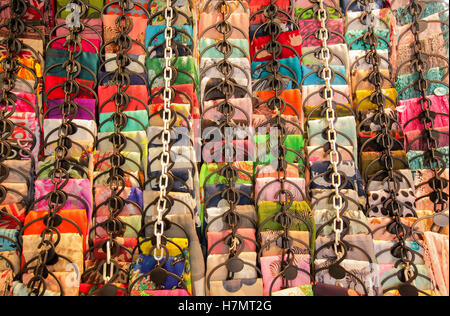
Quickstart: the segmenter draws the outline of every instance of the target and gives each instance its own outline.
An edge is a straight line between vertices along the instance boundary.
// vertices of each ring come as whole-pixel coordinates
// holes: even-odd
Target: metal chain
[[[64,188],[69,178],[69,166],[65,163],[71,147],[71,142],[68,137],[71,135],[72,127],[73,114],[78,112],[78,106],[74,101],[80,88],[75,79],[77,78],[81,68],[81,64],[74,59],[82,53],[77,51],[80,45],[79,33],[81,29],[74,27],[68,27],[69,35],[67,36],[64,44],[68,53],[68,60],[64,62],[61,66],[66,71],[66,80],[63,86],[64,94],[64,101],[60,107],[62,116],[61,120],[61,124],[57,131],[58,138],[56,142],[54,168],[50,173],[53,189],[47,197],[48,210],[48,218],[45,223],[46,227],[43,233],[42,245],[46,246],[40,253],[40,257],[39,264],[34,273],[36,275],[41,276],[46,267],[48,259],[50,252],[55,251],[56,244],[52,240],[51,233],[49,241],[45,239],[46,234],[54,229],[55,222],[59,216],[57,212],[64,207],[67,199],[67,195]]]
[[[286,187],[287,173],[287,166],[286,159],[287,149],[285,143],[286,137],[286,126],[282,119],[282,109],[279,108],[283,105],[281,95],[283,91],[283,87],[279,79],[279,67],[268,67],[268,72],[273,76],[270,81],[272,87],[271,88],[275,95],[272,99],[279,107],[275,107],[276,118],[277,122],[276,126],[278,135],[278,154],[277,177],[280,184],[279,199],[281,209],[280,211],[281,215],[279,219],[283,230],[282,239],[282,250],[280,266],[280,271],[285,271],[291,262],[290,258],[293,253],[289,245],[289,232],[292,226],[293,218],[290,208],[293,202],[291,199],[291,194],[288,194]],[[276,64],[282,54],[282,50],[277,47],[281,46],[279,39],[281,32],[281,28],[278,24],[278,8],[275,1],[272,1],[273,10],[266,10],[267,18],[271,20],[269,25],[273,26],[277,25],[279,27],[271,28],[271,44],[269,45],[269,52],[272,56],[272,63]],[[285,274],[282,275],[282,288],[288,288],[290,283]]]
[[[424,156],[425,162],[434,174],[429,184],[433,192],[434,198],[430,197],[434,205],[434,210],[436,214],[448,210],[449,204],[448,197],[444,192],[445,185],[443,185],[447,180],[441,177],[442,172],[445,167],[445,163],[441,159],[441,155],[438,149],[439,140],[434,132],[434,118],[436,113],[431,111],[432,101],[426,96],[430,85],[430,80],[426,78],[427,66],[427,55],[424,50],[420,37],[420,33],[424,30],[421,19],[424,12],[423,2],[419,2],[415,0],[411,0],[411,2],[406,9],[410,14],[412,18],[411,31],[414,37],[414,43],[413,47],[415,56],[412,62],[413,69],[415,70],[419,78],[414,85],[415,89],[420,92],[419,102],[422,112],[416,119],[423,123],[424,129],[423,137],[427,145],[427,149]],[[412,267],[409,258],[403,258],[405,252],[403,249],[401,259],[404,265],[404,278],[407,283],[416,275]],[[399,240],[405,249],[407,247],[404,240]],[[406,250],[406,257],[408,253]]]
[[[8,27],[8,38],[2,41],[6,47],[6,56],[0,61],[3,71],[1,74],[1,88],[2,92],[0,98],[0,166],[5,175],[9,174],[9,169],[4,163],[10,156],[13,149],[11,144],[10,139],[14,131],[14,124],[9,118],[14,114],[16,106],[15,105],[16,95],[12,92],[16,84],[16,75],[20,68],[19,64],[18,57],[22,49],[22,44],[19,38],[26,28],[23,17],[27,10],[28,4],[23,0],[17,0],[15,1],[10,1],[9,7],[10,13],[10,17],[6,23]],[[0,205],[6,199],[8,190],[2,183],[6,178],[1,175],[0,188]]]
[[[280,15],[287,14],[280,9],[277,4],[278,0],[272,0],[269,6],[266,7],[263,12],[267,21],[263,24],[270,34],[270,41],[266,46],[267,52],[273,57],[265,63],[265,71],[269,74],[264,79],[266,82],[266,89],[273,92],[274,96],[266,102],[268,106],[274,113],[274,116],[267,122],[270,126],[270,134],[273,135],[272,130],[276,129],[278,145],[271,149],[276,157],[274,168],[277,172],[277,181],[280,187],[275,194],[278,198],[278,202],[280,205],[280,212],[272,219],[281,225],[281,232],[280,236],[282,253],[280,262],[281,288],[288,288],[292,280],[287,276],[289,269],[294,269],[292,259],[295,252],[292,248],[292,240],[290,236],[290,231],[295,220],[298,219],[291,210],[291,208],[294,202],[293,193],[289,191],[287,170],[288,166],[286,159],[288,149],[285,143],[287,136],[287,121],[283,116],[286,105],[281,95],[285,89],[283,81],[283,75],[280,73],[281,67],[279,60],[282,53],[282,45],[279,39],[283,31],[282,23],[294,23],[288,19],[285,21],[280,20]],[[286,76],[285,79],[294,80]],[[268,189],[264,186],[261,190]]]
[[[23,45],[19,38],[26,29],[23,17],[27,11],[28,7],[28,3],[23,0],[11,0],[9,5],[4,6],[3,10],[0,10],[0,14],[4,14],[5,9],[10,11],[10,16],[5,25],[8,30],[7,38],[0,40],[4,57],[0,62],[2,70],[0,74],[0,87],[1,91],[0,100],[0,205],[3,205],[8,196],[9,190],[4,184],[7,180],[11,171],[10,167],[6,163],[8,159],[22,159],[15,156],[14,152],[27,150],[28,146],[27,142],[20,144],[19,140],[14,140],[13,136],[15,128],[20,128],[20,125],[15,124],[11,118],[15,115],[17,96],[13,91],[15,88],[20,66],[19,56],[22,50]],[[3,208],[0,211],[0,218],[5,215],[15,221],[19,230],[23,229],[23,223],[16,217]],[[16,271],[7,258],[0,256],[0,262],[8,267],[14,277],[16,276]],[[19,259],[22,254],[22,245],[18,244],[14,247]],[[7,236],[0,234],[0,240],[7,241]],[[34,148],[34,143],[30,147],[30,153]],[[32,169],[34,164],[29,158]],[[28,191],[30,185],[26,185]],[[24,206],[28,208],[29,204]]]
[[[163,217],[168,208],[167,189],[169,185],[169,179],[168,170],[170,163],[170,153],[171,133],[170,126],[172,119],[172,112],[171,108],[172,102],[172,88],[173,70],[171,65],[173,56],[172,39],[173,41],[175,29],[171,26],[173,25],[174,10],[172,6],[172,0],[167,0],[165,11],[166,28],[164,33],[165,37],[165,44],[164,57],[165,61],[164,76],[164,82],[165,82],[163,94],[164,104],[164,108],[162,113],[163,119],[163,130],[161,138],[162,143],[161,166],[161,173],[159,181],[160,193],[159,200],[157,204],[157,219],[154,228],[154,234],[156,238],[156,246],[154,250],[154,256],[157,261],[161,261],[164,257],[164,252],[162,248],[162,237],[164,234],[165,223],[164,225]]]
[[[230,19],[234,6],[244,6],[243,1],[235,4],[228,0],[220,0],[216,3],[206,2],[203,10],[208,10],[208,5],[214,8],[218,15],[218,19],[214,25],[214,29],[219,33],[218,39],[216,42],[216,48],[223,57],[213,65],[220,74],[216,90],[222,95],[221,99],[223,99],[217,109],[220,113],[222,117],[215,123],[215,130],[222,141],[223,145],[220,158],[225,159],[223,164],[218,164],[218,168],[214,173],[223,178],[224,188],[221,193],[221,197],[228,202],[226,206],[227,210],[222,216],[223,222],[227,224],[231,231],[227,236],[229,249],[228,254],[228,262],[240,262],[239,255],[243,249],[238,232],[242,221],[241,216],[237,211],[237,207],[241,199],[241,194],[236,187],[236,182],[241,171],[244,175],[246,173],[233,163],[237,156],[238,148],[235,148],[232,141],[226,141],[228,137],[229,128],[246,127],[251,123],[249,121],[238,123],[233,119],[237,110],[238,110],[231,100],[237,88],[237,84],[233,78],[235,65],[231,59],[234,49],[230,39],[232,36],[232,27]],[[227,280],[232,280],[236,274],[227,267]],[[210,273],[207,277],[209,281],[212,274]],[[201,57],[206,52],[206,48],[201,54]],[[204,138],[203,145],[206,145],[207,142]],[[207,280],[207,286],[209,289],[210,284]],[[205,98],[201,101],[206,102]]]
[[[232,143],[225,143],[225,153],[226,165],[223,170],[223,175],[227,180],[227,186],[223,192],[223,194],[226,198],[229,205],[229,210],[228,223],[231,229],[230,242],[237,245],[240,243],[237,237],[237,231],[240,225],[239,217],[237,212],[236,207],[239,204],[240,196],[235,187],[236,181],[237,171],[229,161],[226,152],[228,146],[233,147]],[[226,87],[231,83],[232,73],[227,73],[224,79],[222,88],[225,98],[225,102],[228,106],[222,108],[222,113],[225,117],[225,120],[222,120],[221,125],[224,135],[226,133],[225,129],[229,127],[235,127],[236,125],[233,119],[235,109],[230,101],[232,92]],[[219,12],[220,12],[222,23],[231,27],[229,19],[231,15],[231,6],[228,1],[222,0]],[[225,28],[216,28],[222,35],[221,41],[228,44],[231,34]],[[226,63],[232,54],[232,48],[223,51],[223,59]],[[229,252],[229,258],[235,257],[238,255],[236,247],[230,247]],[[227,279],[230,280],[234,278],[235,273],[228,269]]]
[[[388,176],[385,183],[387,184],[389,196],[383,203],[390,207],[390,213],[393,218],[398,242],[392,249],[399,250],[401,256],[400,260],[404,266],[404,276],[407,283],[414,273],[411,263],[408,257],[407,235],[403,233],[402,224],[401,204],[397,200],[397,195],[400,188],[399,182],[395,175],[394,162],[392,151],[394,143],[393,137],[391,131],[396,121],[388,116],[385,111],[386,103],[387,99],[383,91],[384,79],[380,69],[381,58],[377,50],[379,39],[375,32],[375,17],[371,9],[361,16],[361,24],[368,23],[368,29],[363,38],[364,43],[370,47],[365,57],[366,62],[371,66],[371,72],[368,77],[369,81],[375,88],[370,98],[371,102],[377,105],[376,114],[374,118],[375,123],[379,123],[381,129],[375,138],[377,139],[379,144],[382,149],[381,157],[379,160]]]
[[[333,203],[333,207],[336,217],[333,222],[333,231],[335,236],[334,245],[334,251],[338,259],[342,259],[343,251],[341,248],[341,235],[344,230],[344,223],[340,213],[343,208],[343,199],[340,193],[340,189],[342,182],[341,175],[339,172],[340,157],[337,144],[337,132],[335,126],[336,118],[336,111],[334,107],[333,98],[334,95],[331,82],[333,77],[332,70],[330,66],[330,62],[331,54],[328,45],[329,33],[326,23],[328,19],[328,13],[323,0],[319,0],[319,8],[317,12],[318,18],[320,22],[320,27],[318,30],[318,38],[323,42],[317,58],[322,62],[321,76],[325,83],[324,97],[327,105],[326,112],[326,119],[328,124],[327,139],[330,145],[330,163],[332,168],[331,179],[334,190]]]
[[[433,172],[435,181],[432,181],[430,185],[437,196],[435,201],[433,201],[435,206],[435,212],[442,212],[448,209],[449,204],[443,192],[443,186],[436,186],[436,183],[442,183],[444,179],[441,178],[441,171],[444,167],[441,159],[439,159],[441,156],[438,150],[438,140],[434,134],[434,120],[433,113],[431,110],[431,100],[427,96],[427,91],[431,82],[426,77],[426,56],[420,40],[421,26],[421,22],[420,20],[423,15],[423,8],[416,0],[412,0],[408,8],[412,18],[411,33],[412,31],[415,41],[414,47],[415,59],[413,65],[420,78],[416,81],[415,88],[420,92],[421,96],[419,102],[421,106],[422,114],[421,122],[423,123],[425,132],[425,137],[428,149],[428,154],[425,158],[426,162],[428,162],[429,167]]]
[[[75,60],[81,52],[76,52],[80,45],[78,34],[80,30],[75,28],[69,28],[69,34],[66,38],[64,45],[68,54],[68,60],[59,64],[60,68],[66,72],[66,81],[61,86],[64,93],[64,102],[59,106],[62,115],[61,124],[57,129],[57,140],[43,145],[43,150],[54,143],[56,144],[54,151],[54,163],[50,168],[49,177],[54,187],[42,200],[47,200],[48,212],[41,218],[44,227],[40,235],[41,240],[36,248],[38,254],[35,259],[25,263],[18,278],[22,280],[22,275],[32,269],[33,277],[25,284],[29,290],[29,295],[35,295],[40,296],[45,295],[46,281],[48,274],[47,266],[52,265],[59,256],[56,251],[60,238],[57,228],[61,222],[62,218],[58,213],[64,206],[67,200],[67,193],[63,191],[68,182],[70,165],[67,161],[67,156],[72,145],[72,141],[68,138],[72,133],[72,116],[77,112],[78,108],[74,101],[79,91],[80,86],[75,80],[79,75],[81,68],[80,63]],[[33,26],[33,22],[29,21],[24,18],[29,9],[38,10],[27,1],[19,0],[14,0],[10,2],[11,17],[8,24],[10,29],[9,37],[6,43],[7,50],[11,51],[2,62],[2,67],[8,72],[19,70],[20,65],[16,58],[18,57],[23,45],[19,39],[27,29],[28,23]],[[12,91],[15,87],[17,73],[13,76],[6,76],[2,81],[2,98],[6,96],[10,99],[14,95]],[[1,109],[0,114],[0,120],[10,117],[12,113],[7,114]],[[34,90],[38,87],[41,79],[34,73],[36,82]],[[44,42],[49,39],[43,34],[39,34]],[[0,139],[1,154],[5,146]],[[12,105],[5,101],[6,111]],[[45,21],[41,20],[36,24],[45,25]],[[61,295],[65,295],[63,289],[60,287]],[[47,103],[47,94],[43,101]],[[14,54],[14,62],[10,61]],[[58,236],[55,241],[55,232]],[[22,227],[21,233],[26,228]],[[35,91],[36,97],[39,92]],[[36,200],[30,207],[35,205]],[[38,55],[34,57],[39,59]]]
[[[126,68],[130,61],[128,53],[131,48],[131,39],[129,35],[131,31],[131,20],[126,13],[133,8],[132,2],[125,0],[119,0],[118,4],[121,14],[116,21],[116,26],[120,31],[114,40],[117,46],[116,67],[113,77],[117,86],[117,91],[113,96],[115,108],[112,118],[114,126],[114,131],[111,140],[113,149],[110,158],[111,169],[110,171],[109,186],[111,191],[111,195],[108,200],[109,217],[104,228],[108,236],[108,238],[104,245],[106,254],[106,260],[103,265],[103,279],[106,285],[111,281],[115,274],[116,257],[117,253],[112,253],[112,248],[117,246],[116,238],[122,234],[124,225],[119,218],[121,208],[125,203],[124,199],[120,196],[125,186],[124,172],[122,166],[125,159],[122,152],[126,140],[121,133],[126,126],[128,121],[128,116],[124,113],[130,101],[129,95],[127,94],[128,84],[126,76]]]

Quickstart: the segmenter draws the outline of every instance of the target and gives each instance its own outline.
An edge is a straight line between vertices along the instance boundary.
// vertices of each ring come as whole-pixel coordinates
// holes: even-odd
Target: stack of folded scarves
[[[143,209],[143,192],[146,175],[148,152],[147,146],[148,142],[149,114],[148,103],[149,93],[145,62],[147,54],[144,48],[144,37],[149,15],[144,6],[138,1],[119,3],[112,1],[106,1],[100,4],[102,11],[100,28],[103,35],[101,64],[98,73],[98,99],[97,110],[99,123],[98,128],[97,146],[94,159],[94,174],[93,185],[94,209],[89,234],[89,248],[85,264],[86,269],[80,289],[83,295],[104,296],[120,296],[127,295],[130,269],[141,226]]]
[[[330,149],[328,141],[328,126],[326,116],[325,82],[321,75],[322,63],[321,52],[322,42],[318,36],[320,25],[317,15],[310,12],[317,12],[320,4],[307,1],[296,1],[296,14],[302,31],[302,25],[311,25],[304,29],[302,48],[302,97],[308,134],[307,149],[307,161],[310,173],[308,192],[315,219],[316,235],[314,259],[315,277],[314,294],[318,296],[337,295],[378,295],[380,286],[378,273],[370,230],[365,226],[366,218],[363,212],[365,193],[358,165],[356,123],[351,93],[349,51],[344,35],[344,16],[342,6],[336,5],[331,1],[323,1],[328,17],[326,24],[328,38],[327,45],[330,51],[330,67],[332,71],[331,85],[335,107],[335,128],[337,132],[337,149],[340,161],[338,167],[341,178],[340,194],[344,200],[340,214],[345,226],[341,239],[347,250],[340,259],[335,255],[333,222],[336,217],[332,202],[334,195],[330,172],[332,171]]]
[[[17,283],[14,289],[14,296],[33,295],[42,295],[49,296],[60,295],[71,296],[78,295],[80,281],[83,270],[83,255],[85,250],[89,216],[92,212],[91,182],[92,178],[91,164],[96,133],[95,113],[96,87],[96,77],[98,65],[97,53],[85,53],[86,50],[95,49],[91,43],[86,43],[80,27],[84,22],[67,18],[71,12],[69,2],[62,1],[55,4],[55,26],[50,33],[45,58],[43,105],[43,133],[44,137],[35,185],[35,200],[26,216],[22,238],[23,242],[23,264],[20,279],[21,283]],[[85,97],[91,100],[90,110],[94,112],[87,115],[80,99]],[[88,12],[82,9],[78,2],[70,2],[80,9],[81,17],[87,18]]]
[[[392,3],[392,9],[396,16],[398,28],[395,46],[397,50],[395,83],[398,91],[398,105],[397,109],[401,126],[405,136],[404,143],[407,161],[413,175],[408,180],[412,185],[413,192],[409,192],[415,199],[415,214],[404,220],[406,228],[411,232],[408,236],[408,245],[415,253],[417,274],[412,284],[415,288],[412,293],[422,295],[449,295],[448,269],[444,268],[448,263],[448,230],[448,195],[449,191],[448,124],[449,111],[448,86],[448,64],[448,27],[445,23],[448,19],[448,5],[438,1],[422,3],[415,12],[416,1],[407,2],[398,0]],[[396,277],[390,277],[392,272],[386,272],[382,281],[387,285],[393,281],[398,282]],[[421,26],[417,33],[420,44],[421,54],[417,55],[418,44],[415,35],[416,24]],[[388,295],[402,295],[401,291],[395,290],[387,292]],[[420,59],[425,62],[422,68],[415,67],[420,63]],[[423,93],[419,87],[424,86]]]
[[[358,135],[359,139],[360,168],[368,197],[365,206],[365,214],[374,234],[374,247],[381,280],[382,292],[388,292],[395,288],[401,288],[402,284],[395,274],[394,265],[399,267],[397,271],[402,270],[402,259],[410,260],[411,256],[400,254],[410,249],[417,249],[418,245],[410,240],[406,240],[399,234],[392,233],[388,239],[381,231],[394,231],[393,227],[407,218],[416,217],[414,189],[411,172],[406,161],[406,153],[404,149],[404,134],[398,120],[397,106],[397,94],[393,77],[392,66],[395,62],[396,54],[395,48],[396,20],[391,8],[373,4],[365,8],[347,12],[347,40],[351,49],[350,54],[353,94],[359,119]],[[414,264],[423,263],[423,255],[418,252]],[[354,32],[358,32],[358,37],[353,37]],[[383,222],[388,225],[376,225]],[[395,277],[387,277],[393,273]]]
[[[44,4],[39,4],[35,1],[27,2],[20,2],[1,1],[0,22],[2,26],[0,30],[0,75],[2,79],[0,103],[2,134],[0,138],[1,147],[0,160],[1,175],[0,180],[0,296],[8,296],[12,293],[13,280],[20,270],[21,244],[19,240],[19,233],[23,226],[27,210],[33,202],[33,185],[41,140],[39,114],[42,98],[40,91],[42,87],[42,70],[44,66],[43,53],[45,31],[44,20],[49,22],[50,8],[44,8]]]
[[[255,156],[257,163],[255,170],[255,201],[258,217],[258,240],[261,246],[259,254],[263,285],[263,295],[268,296],[312,296],[310,267],[315,229],[311,211],[306,200],[306,193],[303,126],[303,113],[300,89],[301,74],[300,61],[301,52],[299,27],[295,24],[293,7],[291,1],[277,1],[249,1],[251,11],[250,30],[253,89],[255,98],[254,105],[253,125],[256,131],[255,140],[256,149]],[[280,44],[281,50],[275,49]]]
[[[199,191],[198,174],[194,149],[194,131],[193,118],[198,114],[197,87],[197,67],[195,59],[196,12],[192,2],[184,0],[172,1],[174,16],[171,25],[173,29],[172,49],[173,57],[171,63],[173,69],[171,82],[172,98],[171,111],[172,123],[170,127],[171,141],[170,149],[171,159],[168,174],[171,179],[166,198],[169,198],[169,209],[163,216],[165,223],[164,239],[167,249],[161,267],[155,258],[153,250],[155,245],[154,227],[158,212],[157,207],[160,197],[161,157],[163,153],[162,139],[163,131],[165,48],[166,44],[164,35],[166,30],[165,11],[165,3],[155,4],[150,7],[152,19],[148,24],[145,35],[145,45],[149,57],[146,64],[151,92],[149,107],[149,158],[146,187],[144,193],[144,225],[138,239],[139,252],[133,259],[129,290],[132,296],[204,296],[204,263],[200,244],[197,234],[197,229],[200,225],[199,216]],[[162,284],[154,281],[152,275],[160,267],[171,274]]]
[[[18,31],[9,22],[0,29],[0,76],[13,76],[12,84],[1,83],[0,111],[5,131],[0,139],[7,151],[0,154],[0,295],[91,296],[259,296],[448,295],[448,196],[449,192],[448,123],[448,6],[438,1],[398,0],[323,0],[327,12],[333,88],[342,184],[345,256],[335,264],[331,168],[327,133],[325,83],[321,71],[318,2],[310,0],[173,0],[174,16],[172,103],[170,186],[167,195],[171,204],[164,218],[163,243],[168,254],[162,264],[154,257],[155,227],[160,186],[163,122],[165,50],[165,1],[59,0],[42,2],[1,0],[0,22],[18,17],[27,27]],[[173,274],[160,283],[157,277],[161,269]],[[12,54],[11,38],[23,44]],[[10,8],[23,3],[28,9],[20,13]],[[416,26],[421,46],[414,42]],[[424,67],[417,68],[417,59],[425,60]],[[19,66],[11,68],[11,57]],[[228,139],[227,127],[235,138]],[[378,39],[371,47],[370,37]],[[121,34],[128,34],[130,43]]]
[[[200,92],[202,113],[203,141],[202,155],[203,161],[200,177],[202,200],[203,233],[207,241],[206,260],[207,267],[206,276],[206,286],[207,296],[262,296],[262,280],[258,278],[256,231],[256,215],[253,203],[253,162],[249,160],[253,149],[251,130],[253,110],[252,110],[250,66],[249,33],[250,10],[247,1],[200,1],[199,6],[199,39],[198,43],[200,58]],[[230,134],[235,137],[229,139]]]

